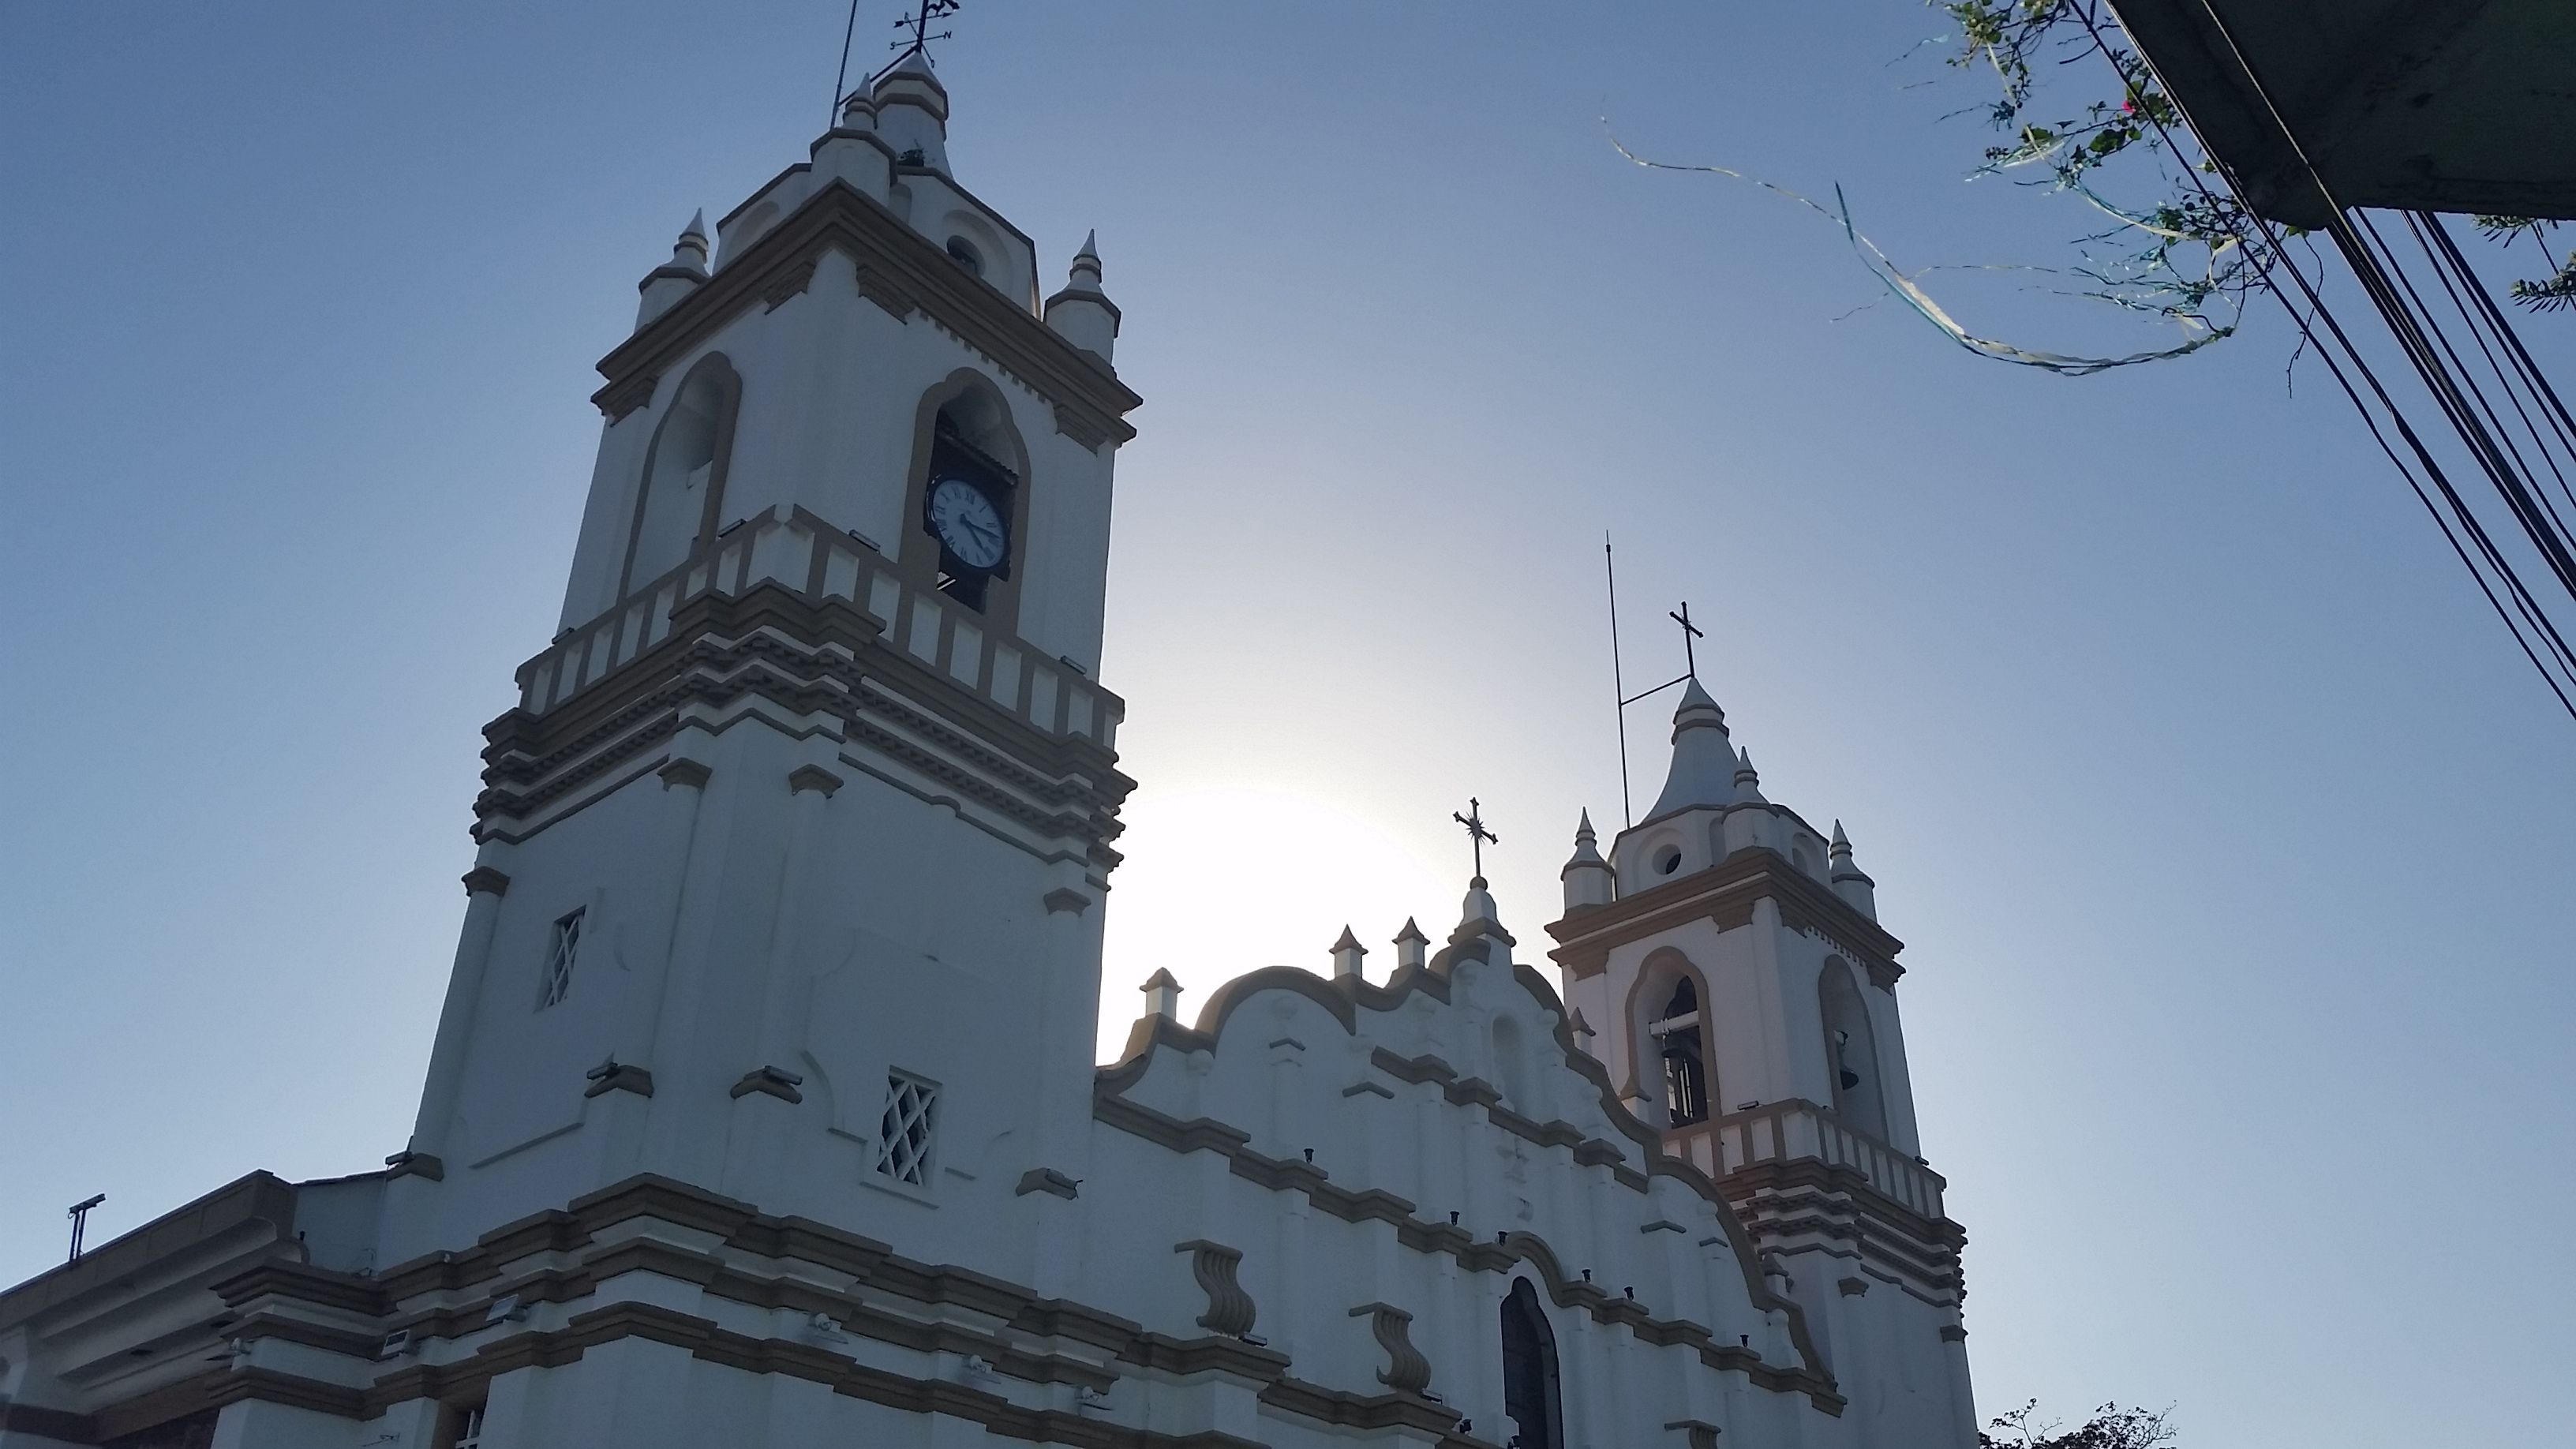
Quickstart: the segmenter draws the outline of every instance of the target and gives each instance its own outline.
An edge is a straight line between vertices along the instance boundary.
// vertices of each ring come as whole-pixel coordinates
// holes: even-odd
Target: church
[[[1100,674],[1114,464],[1139,401],[1113,367],[1122,318],[1089,242],[1051,290],[1033,241],[950,171],[947,91],[917,48],[846,102],[832,130],[711,229],[694,221],[642,283],[636,328],[600,362],[603,430],[556,633],[517,673],[518,702],[488,726],[464,916],[414,1130],[379,1171],[302,1183],[255,1171],[0,1295],[0,1449],[782,1449],[837,1445],[1539,1449],[1963,1449],[1975,1445],[1957,1226],[1919,1146],[1895,991],[1904,970],[1847,840],[1769,799],[1711,695],[1687,682],[1653,808],[1606,844],[1578,827],[1554,923],[1515,935],[1480,876],[1436,937],[1410,922],[1373,968],[1346,932],[1325,974],[1275,966],[1233,979],[1190,1013],[1158,972],[1118,1060],[1095,1062],[1106,910],[1122,801],[1121,701]]]

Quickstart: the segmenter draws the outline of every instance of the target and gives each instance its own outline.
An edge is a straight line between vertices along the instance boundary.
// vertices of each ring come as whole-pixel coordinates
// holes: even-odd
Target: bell
[[[1857,1087],[1861,1079],[1857,1073],[1846,1067],[1841,1069],[1838,1074],[1840,1084],[1843,1089],[1849,1090]]]

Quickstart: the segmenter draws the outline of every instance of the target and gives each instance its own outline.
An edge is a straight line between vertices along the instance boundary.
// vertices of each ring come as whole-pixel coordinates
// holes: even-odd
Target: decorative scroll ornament
[[[1218,1334],[1239,1338],[1246,1336],[1255,1323],[1256,1304],[1238,1282],[1237,1271],[1243,1255],[1240,1250],[1204,1240],[1193,1240],[1175,1244],[1175,1251],[1192,1253],[1192,1270],[1198,1286],[1207,1294],[1208,1310],[1197,1318],[1198,1325]]]
[[[1378,1380],[1396,1392],[1418,1394],[1426,1392],[1430,1379],[1430,1363],[1409,1340],[1411,1313],[1382,1302],[1375,1302],[1351,1309],[1351,1316],[1370,1316],[1372,1331],[1378,1343],[1389,1355],[1389,1365],[1378,1373]]]

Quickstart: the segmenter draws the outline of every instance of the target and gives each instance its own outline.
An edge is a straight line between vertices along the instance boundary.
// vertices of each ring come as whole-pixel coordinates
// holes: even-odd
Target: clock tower
[[[414,1132],[387,1185],[383,1261],[462,1246],[489,1229],[647,1172],[1042,1285],[1052,1184],[1081,1179],[1089,1127],[1103,899],[1127,781],[1114,766],[1121,701],[1097,683],[1114,458],[1136,403],[1110,361],[1120,320],[1087,241],[1061,289],[1042,295],[1032,240],[957,182],[946,155],[947,93],[917,50],[846,104],[834,130],[714,226],[695,220],[643,284],[636,330],[601,362],[603,431],[556,637],[518,671],[519,703],[489,725],[467,914]]]

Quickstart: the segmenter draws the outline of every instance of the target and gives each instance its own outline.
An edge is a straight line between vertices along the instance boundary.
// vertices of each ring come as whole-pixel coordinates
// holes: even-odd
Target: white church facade
[[[1898,950],[1844,841],[1772,802],[1697,682],[1684,691],[1663,795],[1604,851],[1583,824],[1546,948],[1506,930],[1480,878],[1441,941],[1408,925],[1374,974],[1346,935],[1330,975],[1273,967],[1232,980],[1188,1018],[1159,974],[1119,1061],[1095,1064],[1103,915],[1118,833],[1120,700],[1098,681],[1114,460],[1137,402],[1111,364],[1120,321],[1088,243],[1049,296],[1030,240],[950,176],[946,90],[915,53],[859,94],[812,151],[645,279],[636,331],[602,361],[605,426],[557,636],[519,671],[520,702],[489,726],[466,913],[413,1134],[380,1172],[299,1184],[256,1172],[0,1295],[0,1449],[707,1449],[1034,1444],[1170,1449],[1370,1443],[1450,1449],[1967,1449],[1977,1441],[1962,1327],[1961,1235],[1920,1152],[1895,998]]]

